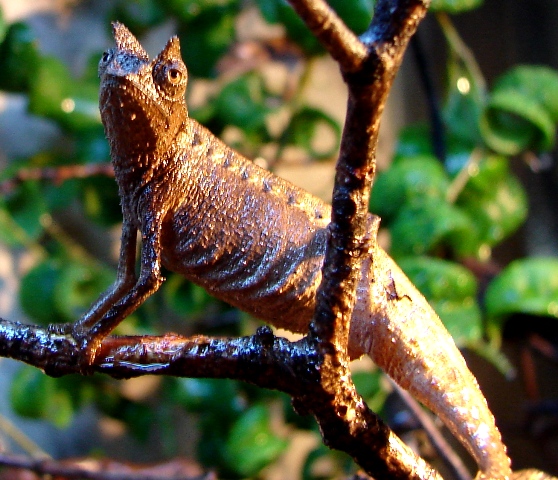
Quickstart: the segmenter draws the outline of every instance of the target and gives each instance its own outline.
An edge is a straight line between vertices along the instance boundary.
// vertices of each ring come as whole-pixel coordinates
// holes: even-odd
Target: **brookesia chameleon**
[[[178,273],[208,290],[211,294],[275,326],[298,332],[306,332],[314,312],[316,291],[320,282],[331,208],[321,200],[262,169],[234,151],[189,116],[185,99],[187,72],[176,36],[170,39],[161,53],[151,62],[143,47],[123,24],[113,24],[116,47],[105,52],[99,64],[101,116],[109,143],[123,211],[121,250],[116,282],[73,327],[91,361],[102,340],[163,283],[161,266]],[[452,338],[421,295],[381,247],[376,246],[363,264],[356,304],[351,321],[349,352],[352,358],[366,354],[396,382],[438,415],[470,452],[479,466],[479,478],[504,478],[510,475],[509,460],[487,403]],[[137,232],[141,234],[140,273],[135,272]],[[370,232],[374,239],[379,219],[370,214]]]

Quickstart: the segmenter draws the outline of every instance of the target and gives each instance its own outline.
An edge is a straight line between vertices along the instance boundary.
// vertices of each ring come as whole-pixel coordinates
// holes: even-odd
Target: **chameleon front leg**
[[[102,342],[122,320],[132,313],[151,295],[158,290],[164,279],[161,273],[161,246],[162,214],[145,217],[142,228],[141,265],[139,279],[136,275],[135,267],[137,232],[131,221],[124,221],[117,279],[113,286],[106,292],[99,299],[82,318],[74,324],[72,334],[80,344],[84,357],[84,362],[86,366],[93,364],[97,352]]]
[[[102,318],[109,308],[120,300],[126,292],[130,290],[137,281],[135,269],[135,265],[137,238],[137,230],[129,221],[124,221],[122,231],[119,260],[116,280],[98,299],[80,319],[73,324],[72,330],[77,333],[87,331]]]

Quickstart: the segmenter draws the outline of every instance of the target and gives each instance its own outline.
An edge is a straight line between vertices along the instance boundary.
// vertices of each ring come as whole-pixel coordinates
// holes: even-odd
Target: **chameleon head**
[[[177,37],[171,38],[158,56],[150,62],[147,54],[138,41],[122,23],[114,22],[113,29],[116,47],[106,51],[101,58],[98,71],[101,79],[100,98],[100,112],[107,136],[110,140],[113,157],[124,158],[135,157],[139,154],[156,154],[166,152],[187,119],[187,110],[184,96],[187,83],[187,70],[180,53],[180,45]]]

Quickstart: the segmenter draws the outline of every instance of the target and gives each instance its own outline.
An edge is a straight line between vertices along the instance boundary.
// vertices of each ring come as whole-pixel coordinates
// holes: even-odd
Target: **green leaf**
[[[57,280],[61,270],[61,265],[59,261],[52,259],[47,259],[33,267],[22,279],[19,294],[21,306],[26,314],[36,322],[42,325],[63,322],[61,314],[57,309],[54,299],[54,291]]]
[[[237,11],[239,6],[238,0],[158,0],[159,6],[173,16],[177,17],[180,22],[190,23],[198,20],[199,16],[209,13],[215,15],[216,12],[231,12],[231,14]]]
[[[476,233],[472,221],[461,210],[442,199],[432,197],[403,205],[390,227],[392,240],[391,253],[395,258],[410,255],[421,255],[434,252],[437,247],[447,246],[454,247],[460,244],[461,238],[468,238]]]
[[[478,256],[481,249],[495,246],[512,233],[523,223],[527,215],[528,208],[526,195],[519,181],[510,173],[507,160],[503,157],[493,155],[485,158],[478,164],[478,170],[470,179],[458,198],[456,204],[471,220],[476,234],[469,237],[463,237],[458,244],[458,250],[461,255],[471,255]]]
[[[265,104],[265,98],[266,96],[262,77],[256,74],[251,73],[240,77],[227,84],[221,91],[215,102],[215,114],[222,119],[223,123],[236,126],[247,131],[255,130],[265,128],[265,117],[270,110]]]
[[[262,405],[255,405],[246,411],[234,424],[229,434],[226,444],[226,452],[231,468],[244,477],[249,477],[255,475],[263,468],[275,460],[289,446],[287,441],[277,436],[272,432],[270,424],[270,413],[267,407]]]
[[[380,173],[372,189],[370,201],[370,210],[389,223],[405,205],[412,204],[430,198],[440,199],[444,198],[449,184],[449,179],[439,161],[434,156],[422,155],[408,158],[401,158],[392,164],[387,171]]]
[[[482,338],[482,324],[481,312],[476,299],[477,287],[477,282],[473,274],[466,268],[456,263],[431,257],[407,257],[399,260],[399,265],[426,298],[437,313],[456,342],[461,345],[474,342]]]
[[[0,77],[0,89],[13,92],[27,92],[31,83],[35,77],[40,59],[36,39],[30,28],[25,23],[17,22],[10,25],[0,46]]]
[[[485,299],[486,310],[492,323],[500,324],[503,318],[511,314],[520,313],[558,318],[558,259],[553,257],[537,257],[517,260],[511,263],[494,278],[487,288]]]
[[[186,23],[180,27],[179,32],[184,60],[188,66],[189,73],[194,76],[203,77],[210,77],[215,73],[214,68],[216,63],[229,48],[235,39],[235,23],[237,5],[230,8],[216,8],[203,10],[193,21]]]
[[[163,288],[163,293],[168,306],[180,315],[191,317],[206,310],[207,306],[215,301],[203,288],[190,282],[180,275],[176,274],[172,274],[168,276]]]
[[[319,159],[330,158],[338,149],[341,136],[341,129],[336,120],[322,111],[311,107],[304,106],[296,112],[292,116],[289,124],[282,136],[281,143],[292,144],[300,147],[307,151],[312,158]],[[315,144],[317,139],[322,139],[326,133],[318,128],[322,125],[332,134],[334,139],[331,143],[331,147],[324,150],[319,150]]]
[[[10,387],[10,399],[12,407],[17,414],[28,418],[41,419],[47,420],[59,427],[65,427],[70,423],[74,412],[69,394],[62,389],[57,388],[57,380],[44,374],[44,373],[37,369],[24,366],[17,373]]]
[[[177,402],[189,411],[198,412],[203,412],[211,416],[221,419],[235,417],[243,410],[242,403],[238,390],[237,383],[231,380],[217,379],[179,378],[174,393],[175,398]]]
[[[394,157],[394,162],[399,161],[400,158],[415,157],[424,155],[427,156],[433,156],[433,151],[431,139],[430,129],[428,125],[423,123],[418,123],[406,126],[400,131],[395,148]]]
[[[8,28],[8,26],[5,20],[2,8],[0,8],[0,42],[4,42],[3,41],[6,35]]]
[[[44,215],[47,214],[46,205],[38,183],[39,182],[29,181],[20,185],[17,189],[4,199],[4,204],[7,211],[15,223],[24,231],[28,239],[37,239],[43,232],[43,225]]]
[[[459,13],[471,10],[479,7],[483,4],[483,0],[432,0],[430,9],[433,11],[444,11],[450,13]]]
[[[59,272],[53,293],[54,300],[57,311],[61,313],[67,321],[76,321],[89,308],[93,301],[97,299],[101,293],[107,289],[114,279],[114,275],[108,270],[89,264],[83,264],[76,261],[65,261]]]
[[[16,222],[8,210],[5,200],[6,199],[0,198],[0,243],[3,243],[9,246],[13,246],[26,245],[31,240],[24,229]]]
[[[120,205],[120,198],[118,194],[118,188],[114,179],[105,177],[98,176],[85,179],[81,190],[81,199],[86,215],[92,220],[101,225],[108,226],[114,225],[122,221],[122,213]]]
[[[38,62],[37,71],[30,83],[29,103],[28,108],[31,113],[49,118],[55,121],[63,128],[72,132],[94,129],[100,129],[101,121],[98,105],[98,84],[79,82],[71,76],[67,66],[54,57],[42,57]]]
[[[375,4],[375,0],[330,0],[328,3],[336,12],[350,29],[358,35],[362,34],[368,27],[372,19]]]
[[[480,120],[481,133],[487,145],[496,152],[508,155],[516,155],[523,151],[530,149],[537,151],[548,151],[554,146],[555,124],[546,109],[535,100],[514,90],[500,90],[493,93]]]
[[[159,4],[156,0],[128,0],[124,1],[116,1],[114,5],[109,13],[108,18],[117,19],[128,27],[138,38],[149,29],[161,23],[165,20],[164,12]]]
[[[284,26],[289,38],[300,46],[308,56],[314,56],[324,53],[323,47],[290,5],[286,0],[257,0],[258,5],[265,20],[270,23],[280,23]]]
[[[452,54],[448,61],[448,92],[443,114],[448,136],[460,139],[464,143],[471,149],[480,142],[481,138],[479,127],[479,121],[485,102],[486,93],[483,85],[479,85],[479,81],[469,67]]]
[[[556,125],[558,121],[558,72],[545,66],[533,66],[521,65],[512,69],[502,76],[496,83],[480,122],[481,131],[485,140],[489,146],[498,152],[508,155],[513,155],[525,150],[546,151],[551,149],[554,145]]]

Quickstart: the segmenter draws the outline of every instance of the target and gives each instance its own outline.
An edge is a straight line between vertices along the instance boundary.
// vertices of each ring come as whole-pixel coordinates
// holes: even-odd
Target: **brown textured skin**
[[[320,279],[331,207],[308,193],[263,170],[229,148],[198,123],[188,117],[184,96],[188,74],[180,56],[179,41],[174,37],[152,63],[133,35],[122,24],[113,24],[117,48],[107,51],[99,65],[101,81],[100,106],[121,196],[124,219],[121,252],[117,281],[73,328],[91,358],[106,335],[162,284],[161,265],[188,278],[218,297],[278,327],[305,333],[314,311],[315,295]],[[479,465],[479,478],[507,478],[510,474],[509,460],[484,397],[448,332],[425,300],[386,253],[375,245],[362,268],[362,277],[357,294],[358,300],[353,314],[349,347],[352,358],[367,354],[400,385],[437,414],[468,449]],[[134,270],[137,230],[142,234],[141,269],[138,279]],[[370,216],[370,233],[374,235],[379,219]]]

